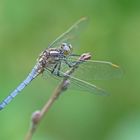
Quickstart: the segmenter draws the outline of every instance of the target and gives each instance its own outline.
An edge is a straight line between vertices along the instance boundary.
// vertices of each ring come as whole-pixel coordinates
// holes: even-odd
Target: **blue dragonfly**
[[[116,65],[110,62],[103,61],[89,60],[82,61],[77,59],[79,55],[73,53],[73,48],[71,44],[72,40],[76,37],[78,32],[83,25],[88,21],[85,17],[79,20],[74,24],[65,32],[62,34],[51,43],[48,48],[45,49],[40,55],[37,60],[36,64],[28,75],[26,79],[14,90],[10,93],[10,95],[5,98],[0,104],[0,110],[1,110],[13,100],[29,83],[39,75],[45,72],[53,76],[61,79],[67,76],[69,77],[72,84],[77,86],[76,87],[85,91],[99,95],[105,95],[106,93],[104,90],[98,87],[93,84],[93,79],[106,79],[114,77],[117,77],[121,75],[121,69]],[[76,64],[80,65],[76,71],[75,71],[73,75],[66,75],[66,71],[74,66]]]

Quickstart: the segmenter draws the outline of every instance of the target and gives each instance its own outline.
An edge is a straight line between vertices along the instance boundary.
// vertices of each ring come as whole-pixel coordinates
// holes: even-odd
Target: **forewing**
[[[88,18],[84,17],[82,18],[70,27],[67,31],[62,34],[57,38],[55,38],[57,39],[53,41],[49,46],[49,48],[55,47],[53,48],[55,48],[60,46],[63,42],[67,43],[71,43],[72,41],[73,40],[77,37],[79,32],[83,26],[84,26],[87,21],[87,19]]]
[[[119,78],[121,77],[123,73],[121,68],[118,66],[110,62],[104,61],[90,60],[88,60],[80,63],[78,69],[73,73],[74,77],[76,77],[85,81],[92,82],[94,81],[92,80],[106,80],[114,78]],[[68,60],[68,62],[73,63],[78,61],[77,57],[69,57]]]

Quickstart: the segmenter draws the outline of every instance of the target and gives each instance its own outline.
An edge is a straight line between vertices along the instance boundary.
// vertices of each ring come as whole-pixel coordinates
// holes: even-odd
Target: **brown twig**
[[[75,65],[71,68],[71,69],[66,72],[66,77],[63,78],[63,79],[56,88],[53,93],[49,99],[40,111],[35,111],[32,116],[32,122],[30,127],[25,138],[25,140],[31,140],[34,133],[39,123],[46,114],[52,105],[62,92],[66,90],[70,82],[69,81],[69,76],[67,75],[71,75],[75,70],[76,69],[77,69],[79,65],[77,64]],[[85,54],[82,54],[79,58],[80,61],[84,61],[90,59],[91,57],[92,56],[88,53],[83,53]]]

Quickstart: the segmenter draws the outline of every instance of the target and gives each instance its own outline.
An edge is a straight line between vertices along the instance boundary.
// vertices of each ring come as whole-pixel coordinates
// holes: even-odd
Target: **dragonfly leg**
[[[70,68],[77,64],[78,61],[74,61],[70,63],[70,61],[69,63],[66,59],[64,60],[65,62],[69,67]]]
[[[61,77],[60,76],[61,64],[61,62],[58,63],[57,76]]]
[[[51,72],[51,73],[60,77],[60,72],[61,66],[61,62],[60,62],[56,64]]]
[[[55,64],[51,72],[53,74],[55,74],[55,70],[56,70],[58,64],[59,63]]]

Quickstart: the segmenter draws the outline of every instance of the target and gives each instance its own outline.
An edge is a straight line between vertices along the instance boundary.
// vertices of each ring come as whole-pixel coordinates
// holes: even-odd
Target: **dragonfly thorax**
[[[60,49],[64,56],[67,56],[71,54],[72,52],[72,45],[67,43],[63,43],[62,42],[61,47]]]

